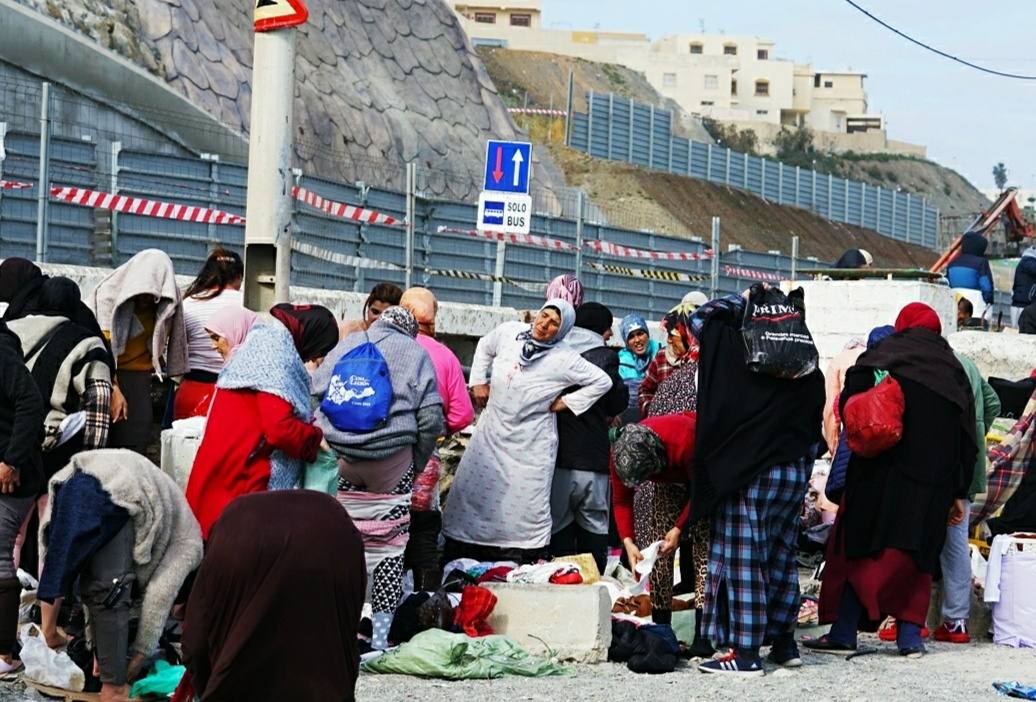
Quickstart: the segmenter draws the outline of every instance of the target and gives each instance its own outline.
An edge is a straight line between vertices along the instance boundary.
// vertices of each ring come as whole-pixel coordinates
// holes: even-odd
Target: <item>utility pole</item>
[[[258,310],[264,310],[277,303],[288,301],[290,296],[291,249],[291,189],[293,182],[291,163],[296,32],[293,27],[304,22],[309,15],[301,0],[254,0],[255,31],[246,210],[244,295],[246,306]]]

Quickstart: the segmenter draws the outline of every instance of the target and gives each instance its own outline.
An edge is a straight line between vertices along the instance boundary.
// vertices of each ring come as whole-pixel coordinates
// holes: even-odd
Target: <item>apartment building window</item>
[[[818,73],[814,75],[814,87],[818,89],[821,85],[821,75]]]
[[[737,96],[737,80],[732,78],[731,83],[731,96]]]
[[[734,44],[725,44],[723,51],[724,55],[735,56],[737,55],[737,46]]]
[[[672,87],[676,86],[677,82],[677,73],[663,73],[663,85],[666,87]]]
[[[714,101],[701,101],[701,106],[703,107],[710,106],[714,106]]]
[[[525,14],[512,13],[510,16],[510,25],[520,27],[531,27],[531,14],[523,13]]]
[[[696,42],[689,44],[690,54],[703,54],[703,44]]]
[[[756,114],[759,116],[767,116],[768,114],[768,110],[756,110]]]
[[[824,81],[824,88],[833,88],[833,81]]]
[[[768,97],[770,93],[769,92],[769,82],[766,80],[757,80],[755,83],[755,96],[760,97]]]
[[[706,74],[704,77],[704,89],[709,90],[718,90],[718,75]]]
[[[474,16],[474,20],[476,23],[495,24],[496,22],[496,13],[476,12]]]
[[[768,60],[768,49],[757,49],[757,59],[761,61]]]

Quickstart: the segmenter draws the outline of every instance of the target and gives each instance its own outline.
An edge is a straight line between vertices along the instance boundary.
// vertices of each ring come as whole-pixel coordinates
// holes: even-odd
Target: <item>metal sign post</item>
[[[291,208],[290,195],[293,178],[291,167],[295,50],[296,33],[291,27],[304,22],[308,14],[301,0],[255,0],[255,29],[246,211],[244,292],[246,305],[253,309],[264,310],[279,302],[287,302],[290,296],[291,246]]]

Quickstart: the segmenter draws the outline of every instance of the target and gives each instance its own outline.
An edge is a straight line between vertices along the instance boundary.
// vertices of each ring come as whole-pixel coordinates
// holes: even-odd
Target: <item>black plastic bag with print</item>
[[[779,289],[756,283],[750,290],[742,325],[742,335],[744,340],[747,366],[754,372],[784,379],[797,379],[812,373],[818,366],[818,351],[806,323],[803,289],[799,288],[786,295]]]

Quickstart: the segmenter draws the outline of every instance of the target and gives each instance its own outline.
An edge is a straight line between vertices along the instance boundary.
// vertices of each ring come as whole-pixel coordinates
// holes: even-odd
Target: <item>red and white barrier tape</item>
[[[26,189],[30,189],[33,187],[33,183],[0,179],[0,189],[21,190]]]
[[[725,275],[733,277],[764,281],[779,282],[784,279],[781,275],[774,273],[739,267],[724,265],[723,270]]]
[[[393,270],[406,270],[401,266],[395,264],[368,258],[348,255],[330,251],[318,246],[293,239],[291,245],[293,251],[344,267],[356,267],[368,269]]]
[[[556,250],[577,251],[579,247],[560,240],[528,234],[510,234],[490,231],[470,230],[441,226],[437,228],[437,233],[457,234],[497,241],[534,246]]]
[[[560,117],[567,116],[567,111],[559,109],[537,108],[508,108],[509,113],[514,114],[542,115]]]
[[[323,211],[330,215],[359,222],[370,224],[390,226],[402,225],[403,222],[391,216],[375,211],[342,203],[327,199],[299,186],[293,186],[291,195],[296,199],[310,206]]]
[[[72,187],[52,187],[49,192],[52,198],[79,205],[143,216],[209,224],[245,225],[245,217],[216,209],[185,205],[112,194],[105,192]]]
[[[698,261],[712,259],[711,249],[703,252],[662,252],[645,250],[627,247],[600,240],[591,240],[586,245],[599,253],[620,257],[649,259],[654,260],[681,261]]]

